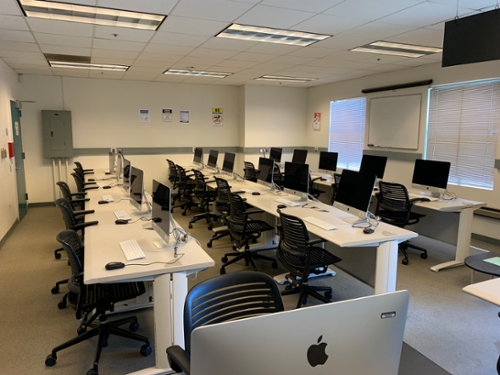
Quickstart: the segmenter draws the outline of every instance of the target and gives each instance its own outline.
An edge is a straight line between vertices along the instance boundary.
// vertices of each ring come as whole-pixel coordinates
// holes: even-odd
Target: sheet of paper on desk
[[[491,257],[493,258],[488,258],[484,259],[484,261],[495,265],[500,266],[500,257]]]

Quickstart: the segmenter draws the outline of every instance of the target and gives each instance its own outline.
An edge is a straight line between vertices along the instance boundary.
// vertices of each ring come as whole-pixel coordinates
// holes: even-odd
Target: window
[[[366,104],[366,97],[357,98],[335,101],[331,101],[330,113],[329,151],[338,153],[338,160],[337,167],[344,169],[359,170],[361,158],[362,158],[365,138]]]
[[[494,183],[495,160],[500,114],[500,80],[494,81],[485,81],[435,87],[430,89],[430,97],[429,102],[426,147],[425,154],[427,160],[451,161],[449,184],[492,190]]]

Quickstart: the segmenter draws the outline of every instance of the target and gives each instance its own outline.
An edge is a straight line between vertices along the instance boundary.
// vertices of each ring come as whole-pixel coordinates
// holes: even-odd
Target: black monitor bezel
[[[203,164],[203,148],[197,147],[194,150],[193,163]]]
[[[423,159],[416,159],[415,161],[412,179],[412,187],[418,188],[422,188],[433,191],[445,190],[447,186],[451,167],[451,163],[446,161],[429,160]]]
[[[219,153],[219,151],[217,150],[212,150],[212,148],[209,152],[209,158],[208,156],[207,166],[214,168],[217,168],[217,161]]]
[[[259,172],[257,178],[257,182],[262,183],[269,186],[272,186],[273,181],[274,163],[274,159],[259,157],[258,170]],[[265,171],[269,171],[266,177],[264,178],[265,174],[266,175]]]
[[[277,148],[273,147],[270,149],[269,158],[274,160],[276,163],[280,163],[281,162],[282,152],[282,148]],[[274,153],[274,158],[273,156]]]
[[[366,173],[372,173],[376,175],[378,179],[383,179],[387,162],[387,157],[383,156],[380,156],[364,154],[361,161],[360,166],[359,172]]]
[[[233,173],[234,169],[235,154],[226,152],[224,156],[223,164],[222,169],[225,172],[229,173]],[[230,169],[229,167],[230,164]]]
[[[296,163],[305,164],[307,159],[308,151],[307,149],[294,149],[294,150],[291,163]]]
[[[335,172],[337,168],[338,157],[338,153],[336,152],[320,151],[318,167],[319,170],[331,171]],[[332,163],[332,160],[334,160],[333,164],[335,165],[332,168],[332,164],[324,164],[328,162]]]

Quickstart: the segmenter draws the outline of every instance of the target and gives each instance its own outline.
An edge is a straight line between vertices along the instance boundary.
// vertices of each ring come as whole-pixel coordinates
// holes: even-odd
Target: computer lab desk
[[[337,254],[341,253],[342,262],[335,264],[340,268],[345,269],[363,281],[373,286],[375,294],[396,291],[397,260],[398,256],[398,243],[402,242],[411,238],[417,237],[416,233],[381,222],[373,234],[364,234],[362,228],[355,228],[343,220],[354,216],[323,203],[309,201],[307,207],[288,207],[283,209],[284,212],[301,218],[309,216],[313,216],[325,221],[330,222],[335,225],[338,229],[326,231],[317,226],[305,222],[310,233],[327,241],[326,248]],[[264,211],[268,214],[266,220],[273,225],[277,222],[278,214],[277,207],[280,203],[274,200],[280,197],[292,200],[299,198],[284,193],[277,195],[272,192],[263,192],[270,189],[262,185],[248,181],[237,181],[225,175],[219,175],[219,177],[228,180],[232,192],[246,189],[261,191],[261,195],[253,195],[249,193],[242,194],[248,204]],[[359,250],[365,248],[374,259],[364,260]],[[277,245],[276,241],[263,234],[264,240],[269,245]],[[210,181],[214,175],[206,174]],[[347,270],[343,264],[351,263]],[[320,213],[319,209],[328,211]],[[375,265],[375,270],[373,273],[373,265]],[[350,256],[351,262],[347,260]]]
[[[140,213],[126,200],[118,201],[127,197],[124,190],[119,186],[108,189],[88,190],[88,196],[91,200],[86,205],[86,209],[95,209],[95,214],[85,216],[88,221],[98,220],[100,224],[86,228],[85,233],[85,243],[84,280],[85,284],[137,281],[153,281],[154,334],[155,338],[155,367],[133,373],[137,375],[154,374],[164,374],[171,371],[167,359],[166,348],[174,344],[184,346],[183,315],[183,308],[188,289],[187,275],[200,271],[214,265],[213,259],[192,239],[178,247],[178,253],[185,253],[175,264],[158,263],[147,266],[128,266],[122,269],[107,271],[104,266],[109,262],[116,261],[127,262],[119,245],[120,241],[136,239],[145,253],[147,258],[127,263],[134,263],[164,262],[173,259],[173,249],[165,250],[158,250],[152,242],[161,240],[159,236],[152,230],[143,229],[143,225],[148,222],[142,220],[124,225],[116,225],[113,211],[123,209],[127,211],[134,221],[142,216],[147,216],[146,212]],[[106,194],[111,194],[116,202],[100,205],[96,203]]]

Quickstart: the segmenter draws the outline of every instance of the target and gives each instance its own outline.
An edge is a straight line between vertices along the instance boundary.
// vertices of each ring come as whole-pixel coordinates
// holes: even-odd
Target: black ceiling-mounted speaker
[[[490,11],[467,17],[452,20],[445,23],[445,29],[443,45],[442,67],[496,60],[500,60],[500,9],[495,9]]]

